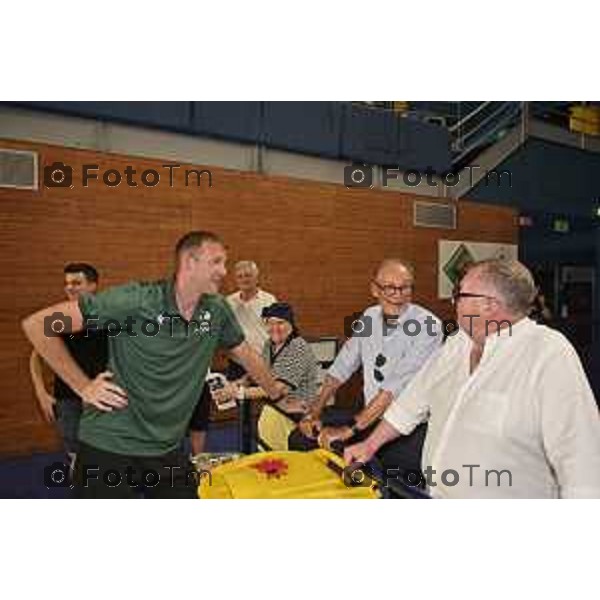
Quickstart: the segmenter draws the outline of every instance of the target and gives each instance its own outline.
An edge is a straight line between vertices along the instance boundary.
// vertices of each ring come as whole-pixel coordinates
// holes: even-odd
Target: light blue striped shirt
[[[394,326],[384,323],[381,305],[375,305],[366,309],[361,317],[365,327],[361,335],[354,334],[344,345],[327,373],[338,380],[344,382],[362,366],[363,371],[365,406],[382,390],[391,392],[395,398],[399,396],[405,387],[433,353],[441,346],[443,335],[441,321],[432,313],[419,305],[409,303]],[[385,363],[380,368],[375,365],[376,358],[380,353],[386,358]],[[375,378],[375,367],[383,374],[383,380],[379,382]]]

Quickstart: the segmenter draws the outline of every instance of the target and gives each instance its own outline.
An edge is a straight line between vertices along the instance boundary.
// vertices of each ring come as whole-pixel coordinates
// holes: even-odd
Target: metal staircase
[[[460,174],[459,183],[449,190],[449,195],[457,199],[463,197],[483,178],[523,144],[527,136],[527,104],[523,102],[481,102],[477,107],[449,128],[452,135],[452,170]]]
[[[520,124],[523,110],[523,102],[481,102],[477,107],[449,128],[453,138],[453,167],[459,169],[463,166],[463,162],[483,149],[499,140],[512,128]]]
[[[478,183],[521,146],[530,137],[593,152],[600,153],[600,137],[573,131],[569,126],[570,102],[482,102],[466,115],[449,127],[452,137],[452,170],[460,174],[459,184],[448,190],[448,196],[458,199],[466,195]]]

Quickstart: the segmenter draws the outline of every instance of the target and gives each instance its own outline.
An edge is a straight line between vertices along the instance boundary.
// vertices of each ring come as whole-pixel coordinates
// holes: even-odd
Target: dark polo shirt
[[[112,288],[94,295],[83,295],[79,302],[80,309],[88,324],[107,330],[109,351],[108,369],[114,374],[114,382],[128,392],[128,405],[126,409],[102,412],[86,404],[81,420],[79,437],[82,442],[108,452],[137,456],[161,455],[171,451],[178,446],[184,436],[194,408],[201,393],[204,380],[214,354],[219,347],[230,349],[244,342],[244,335],[233,313],[224,298],[219,295],[203,295],[195,309],[192,319],[188,324],[179,313],[175,300],[173,282],[168,280],[147,283],[135,282]]]
[[[81,369],[90,377],[93,378],[106,369],[107,359],[107,338],[104,331],[87,332],[83,331],[75,334],[65,335],[62,338],[72,356]],[[57,376],[54,380],[54,396],[58,399],[65,399],[81,401],[79,395]]]

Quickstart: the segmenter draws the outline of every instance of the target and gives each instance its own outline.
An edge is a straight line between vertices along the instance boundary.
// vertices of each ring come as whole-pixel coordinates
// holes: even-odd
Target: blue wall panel
[[[340,142],[342,115],[346,107],[346,103],[334,102],[264,102],[264,142],[267,146],[292,151],[333,158],[338,158],[340,154]]]
[[[450,169],[451,164],[450,135],[445,128],[425,122],[409,119],[402,119],[400,131],[400,150],[399,165],[407,169],[417,169],[423,171],[429,168],[438,173],[444,172]]]
[[[180,131],[189,130],[190,122],[190,102],[148,102],[140,101],[122,102],[114,101],[107,102],[97,101],[89,102],[35,102],[17,103],[36,109],[45,110],[78,116],[101,119]]]
[[[486,186],[482,180],[468,195],[468,199],[478,200],[520,207],[525,210],[553,212],[568,215],[578,215],[590,218],[596,204],[595,199],[600,197],[600,154],[593,153],[536,139],[531,139],[495,169],[498,171],[507,170],[512,173],[512,188],[508,184],[508,179],[504,176],[504,183],[499,187],[495,185],[495,179],[490,179],[490,184]]]
[[[261,102],[191,102],[191,111],[192,115],[190,131],[195,134],[216,136],[232,140],[251,143],[258,143],[261,124]]]
[[[374,111],[370,109],[356,106],[346,112],[343,125],[342,148],[342,156],[357,162],[366,162],[372,164],[396,165],[404,169],[423,169],[430,167],[437,172],[442,172],[450,168],[450,151],[449,134],[445,128],[432,124],[409,118],[402,118],[390,111]]]
[[[400,120],[396,114],[390,111],[377,111],[364,107],[354,106],[344,113],[342,145],[341,152],[343,157],[353,161],[374,164],[398,164],[400,153],[400,129],[399,124]]]

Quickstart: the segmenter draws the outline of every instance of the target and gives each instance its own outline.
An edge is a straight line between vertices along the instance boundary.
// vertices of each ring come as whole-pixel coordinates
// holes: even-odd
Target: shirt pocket
[[[490,435],[499,436],[503,435],[508,414],[509,406],[509,394],[489,391],[478,391],[469,402],[463,417],[465,421],[463,425],[471,429]]]

